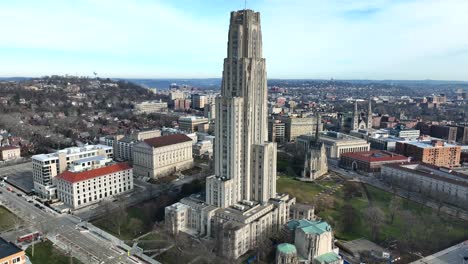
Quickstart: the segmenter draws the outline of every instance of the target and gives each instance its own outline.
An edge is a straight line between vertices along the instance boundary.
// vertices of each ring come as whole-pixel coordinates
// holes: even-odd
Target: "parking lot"
[[[18,164],[6,167],[0,168],[0,177],[7,177],[6,182],[18,188],[27,193],[30,193],[34,187],[33,183],[32,172],[32,165],[31,161],[26,163]]]

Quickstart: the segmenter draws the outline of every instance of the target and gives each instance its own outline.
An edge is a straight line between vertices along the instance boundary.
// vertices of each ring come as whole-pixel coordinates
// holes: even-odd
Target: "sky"
[[[144,78],[221,78],[223,59],[226,55],[229,17],[231,11],[245,8],[243,0],[0,0],[0,76],[7,77],[65,74],[91,76],[96,71],[100,77]],[[247,8],[261,12],[263,39],[263,55],[266,59],[268,78],[349,79],[468,80],[468,0],[248,0]]]

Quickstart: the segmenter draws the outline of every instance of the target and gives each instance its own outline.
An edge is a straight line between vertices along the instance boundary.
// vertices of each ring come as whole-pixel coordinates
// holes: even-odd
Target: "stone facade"
[[[305,157],[304,168],[302,172],[302,180],[313,181],[324,175],[328,172],[328,166],[326,152],[324,143],[319,142],[315,142],[310,144]]]
[[[228,53],[224,63],[221,97],[216,98],[215,147],[215,175],[208,177],[206,181],[206,197],[198,195],[182,199],[179,204],[166,207],[166,223],[174,233],[182,231],[193,235],[214,238],[219,246],[219,254],[228,258],[236,259],[255,247],[264,239],[280,230],[290,217],[290,208],[295,202],[295,198],[276,193],[276,143],[267,142],[268,137],[267,114],[267,87],[265,65],[265,60],[262,56],[262,39],[260,23],[260,14],[248,9],[231,13],[228,41]]]
[[[21,157],[20,147],[12,146],[3,146],[5,147],[0,147],[0,160],[4,161],[13,160]]]
[[[192,147],[192,139],[183,134],[173,134],[175,135],[170,135],[147,139],[134,145],[133,148],[133,158],[134,174],[137,176],[154,178],[158,178],[166,176],[182,170],[188,169],[193,167]]]
[[[118,163],[89,170],[79,171],[66,171],[60,174],[56,178],[57,196],[60,200],[73,209],[77,209],[83,207],[93,204],[105,199],[109,199],[114,196],[127,192],[133,189],[133,176],[132,169],[127,163]]]
[[[334,159],[339,159],[342,153],[366,151],[370,150],[370,144],[366,141],[362,139],[354,137],[344,134],[336,132],[327,132],[325,133],[321,133],[319,137],[319,141],[324,143],[327,155],[327,158]]]
[[[391,164],[382,166],[381,176],[384,181],[398,186],[402,188],[421,193],[425,195],[444,202],[457,205],[465,209],[468,209],[468,175],[448,169],[422,163],[408,163],[404,164]]]
[[[300,263],[315,264],[342,264],[343,260],[339,254],[339,249],[334,246],[334,238],[332,230],[329,224],[323,221],[313,221],[305,219],[293,220],[287,223],[284,231],[287,233],[291,243],[286,250],[288,252],[292,252],[296,249],[295,251],[300,262]],[[284,255],[285,248],[280,246],[277,248],[276,263],[284,263]]]

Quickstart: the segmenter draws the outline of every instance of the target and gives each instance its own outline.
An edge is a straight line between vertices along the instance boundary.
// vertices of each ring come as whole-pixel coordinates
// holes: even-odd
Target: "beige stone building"
[[[178,121],[179,125],[179,129],[186,132],[191,133],[198,131],[198,126],[208,124],[209,122],[208,118],[193,116],[187,116],[185,117],[180,117]]]
[[[57,189],[57,196],[60,200],[73,209],[76,209],[87,206],[123,193],[133,189],[133,176],[132,169],[127,163],[118,163],[105,166],[97,167],[87,170],[74,170],[64,171],[55,178]]]
[[[184,134],[173,134],[175,135],[170,135],[147,139],[134,145],[133,148],[133,158],[134,174],[138,176],[154,178],[160,178],[174,173],[183,170],[193,167],[192,146],[192,139]]]
[[[193,235],[215,239],[219,246],[219,254],[229,258],[236,259],[258,246],[259,242],[277,232],[290,218],[290,209],[296,199],[285,194],[278,194],[276,190],[276,143],[268,142],[267,109],[267,85],[265,60],[262,56],[262,38],[260,22],[260,14],[251,10],[242,10],[232,13],[229,30],[227,57],[224,61],[224,66],[221,96],[216,98],[215,147],[215,174],[206,179],[206,196],[191,197],[185,198],[175,205],[166,207],[166,223],[174,233],[185,232]]]
[[[437,200],[441,200],[446,203],[458,206],[465,209],[468,209],[468,175],[464,173],[459,172],[443,167],[439,167],[424,163],[414,163],[388,164],[381,167],[381,176],[383,180],[393,185],[395,185],[407,190],[417,192]]]
[[[327,222],[321,221],[312,221],[305,219],[293,220],[287,223],[285,229],[294,244],[280,244],[277,248],[276,263],[298,263],[294,260],[299,259],[301,263],[326,264],[343,264],[343,260],[339,253],[339,249],[334,246],[334,238],[331,226]],[[296,253],[297,258],[293,257]],[[289,260],[294,262],[285,262]]]
[[[319,126],[318,131],[322,131],[322,126],[321,122],[317,122],[316,117],[306,117],[284,116],[280,116],[279,118],[285,125],[285,140],[289,142],[295,141],[298,136],[303,135],[314,135],[317,130],[317,125]]]
[[[20,148],[21,147],[13,146],[3,146],[5,147],[0,147],[0,160],[4,161],[13,160],[21,157]]]
[[[322,142],[325,146],[327,158],[332,159],[339,159],[342,153],[354,152],[369,151],[370,149],[370,144],[365,140],[351,136],[342,133],[334,132],[328,132],[324,133],[320,133],[319,142]]]
[[[153,129],[151,130],[147,130],[137,131],[131,134],[131,138],[132,137],[136,140],[141,141],[147,139],[161,136],[161,130],[157,129]]]

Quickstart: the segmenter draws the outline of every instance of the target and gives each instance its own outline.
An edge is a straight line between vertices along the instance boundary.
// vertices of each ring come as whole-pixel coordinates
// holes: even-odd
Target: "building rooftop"
[[[131,167],[126,163],[117,163],[108,166],[90,170],[86,171],[78,172],[65,171],[58,175],[57,178],[62,179],[71,183],[74,183],[90,179],[109,174],[125,170],[131,169]]]
[[[320,234],[331,231],[332,230],[330,226],[327,222],[323,221],[313,221],[305,219],[300,219],[302,220],[292,220],[287,223],[287,228],[291,229],[289,230],[294,230],[298,228],[303,230],[305,233],[312,234]]]
[[[0,147],[0,151],[7,150],[18,149],[21,147],[15,146],[2,146],[4,147]]]
[[[354,152],[350,152],[341,154],[341,157],[346,157],[366,162],[374,162],[395,161],[399,161],[403,162],[408,161],[408,158],[402,155],[401,155],[387,151],[377,150],[370,150],[372,151]]]
[[[127,136],[125,137],[124,137],[117,141],[121,142],[126,143],[132,143],[137,141],[133,138]]]
[[[462,263],[466,262],[466,258],[468,258],[468,240],[463,242],[429,256],[411,263],[412,264],[439,264],[458,263]]]
[[[14,244],[5,240],[4,239],[0,237],[0,259],[2,259],[18,253],[23,251],[23,250]]]
[[[190,141],[191,143],[192,139],[191,138],[184,134],[172,134],[174,135],[169,135],[158,137],[147,139],[143,141],[154,148],[157,148],[171,145]]]
[[[342,258],[334,252],[329,252],[316,257],[315,260],[317,262],[321,264],[325,264],[334,263]]]
[[[382,166],[387,167],[404,171],[420,175],[426,177],[445,182],[466,187],[468,187],[468,176],[462,173],[456,172],[446,168],[434,166],[429,164],[413,162],[407,162],[409,163],[397,164],[386,164]]]
[[[284,253],[289,254],[296,253],[297,251],[295,246],[291,244],[287,243],[282,243],[277,246],[277,250]]]
[[[404,143],[411,145],[416,146],[420,148],[427,148],[446,147],[455,147],[456,145],[441,141],[437,140],[423,140],[425,141],[419,140],[415,140],[413,141],[407,141]]]
[[[328,132],[324,132],[320,133],[319,139],[324,140],[339,142],[340,141],[351,141],[362,142],[366,143],[366,141],[360,138],[337,132],[331,131],[326,131]]]
[[[36,160],[43,161],[48,160],[52,158],[57,158],[59,153],[64,153],[68,155],[91,151],[100,149],[107,150],[113,150],[113,148],[109,146],[100,144],[96,144],[98,145],[87,145],[80,147],[71,147],[56,151],[57,152],[46,154],[40,154],[32,156],[32,158]]]
[[[198,116],[183,116],[185,117],[181,117],[180,116],[179,121],[208,121],[208,119],[204,117]]]

